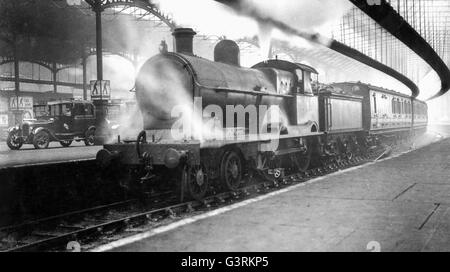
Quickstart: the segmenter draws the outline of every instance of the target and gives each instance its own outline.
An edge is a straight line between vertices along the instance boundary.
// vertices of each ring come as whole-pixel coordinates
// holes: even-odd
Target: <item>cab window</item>
[[[298,81],[297,82],[298,89],[297,90],[298,93],[303,93],[304,89],[303,76],[303,70],[299,69],[297,69],[295,70]]]
[[[318,93],[319,89],[319,83],[318,74],[314,73],[312,73],[311,76],[312,81],[311,83],[312,87],[312,91],[315,93]]]
[[[311,74],[310,72],[305,72],[304,75],[305,75],[304,78],[304,92],[308,94],[312,94],[312,86],[311,81],[312,83]]]

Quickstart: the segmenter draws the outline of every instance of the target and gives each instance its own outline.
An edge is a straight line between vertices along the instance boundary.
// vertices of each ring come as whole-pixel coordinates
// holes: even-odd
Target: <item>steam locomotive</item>
[[[132,188],[152,187],[171,183],[182,198],[202,199],[212,187],[234,191],[256,174],[277,180],[290,172],[304,172],[313,164],[325,164],[331,161],[350,158],[388,140],[406,138],[425,131],[427,124],[427,107],[425,103],[400,93],[358,82],[335,83],[322,88],[313,80],[318,74],[315,69],[307,65],[274,59],[259,63],[250,68],[244,68],[239,65],[239,47],[234,41],[221,40],[214,49],[214,62],[193,55],[192,49],[195,32],[188,28],[180,28],[173,32],[175,53],[162,53],[151,58],[141,67],[136,80],[136,97],[143,119],[143,130],[134,141],[123,141],[118,138],[117,142],[105,145],[97,154],[97,161],[105,171],[121,171],[129,179],[125,186]],[[181,113],[180,104],[188,114],[199,110],[187,118]]]

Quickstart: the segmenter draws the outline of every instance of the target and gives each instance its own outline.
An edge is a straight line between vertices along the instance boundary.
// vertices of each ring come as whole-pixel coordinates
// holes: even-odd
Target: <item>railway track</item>
[[[176,197],[170,191],[149,197],[145,206],[138,200],[130,200],[73,212],[46,218],[9,227],[0,228],[0,251],[60,251],[69,250],[70,242],[83,246],[83,250],[89,249],[89,244],[107,242],[115,239],[110,236],[119,235],[124,236],[141,232],[149,229],[158,225],[164,225],[195,213],[208,211],[250,198],[256,195],[267,193],[310,180],[310,179],[348,168],[364,164],[368,162],[377,160],[389,154],[389,148],[384,148],[380,150],[373,150],[362,156],[356,156],[350,159],[332,163],[325,166],[309,170],[304,173],[298,173],[289,175],[280,180],[251,181],[249,185],[232,192],[222,192],[208,196],[202,201],[189,201],[182,203],[176,203]]]

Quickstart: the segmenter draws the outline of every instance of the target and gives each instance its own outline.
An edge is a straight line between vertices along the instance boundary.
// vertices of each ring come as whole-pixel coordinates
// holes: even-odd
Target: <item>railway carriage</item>
[[[363,126],[370,136],[390,137],[401,138],[407,137],[412,134],[425,132],[428,120],[427,117],[427,107],[426,103],[401,93],[359,82],[332,83],[332,86],[345,92],[361,96],[364,98],[363,120]]]
[[[323,164],[351,157],[379,144],[381,136],[388,136],[399,131],[407,133],[412,129],[413,117],[419,130],[426,124],[426,106],[420,102],[398,93],[359,83],[347,83],[337,84],[321,89],[315,88],[312,79],[318,72],[313,68],[306,65],[279,60],[270,60],[259,63],[250,68],[244,68],[239,65],[239,47],[233,41],[223,40],[215,46],[213,62],[193,55],[192,40],[195,33],[190,29],[177,29],[173,32],[175,53],[163,53],[151,58],[141,67],[136,80],[136,98],[143,117],[143,130],[135,140],[125,141],[119,139],[116,143],[107,144],[97,153],[97,160],[104,171],[113,173],[120,172],[117,177],[127,176],[126,187],[139,192],[163,185],[175,186],[181,199],[188,198],[202,199],[211,189],[235,190],[256,175],[272,179],[281,179],[286,174],[306,171],[311,164]],[[421,107],[420,111],[414,112],[414,107]]]

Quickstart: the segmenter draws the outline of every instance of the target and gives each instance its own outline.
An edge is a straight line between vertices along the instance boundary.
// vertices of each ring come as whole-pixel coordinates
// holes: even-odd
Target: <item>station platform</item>
[[[439,136],[440,140],[426,146],[379,161],[339,172],[304,183],[190,218],[101,246],[93,251],[212,251],[216,252],[277,251],[355,251],[359,252],[376,251],[450,251],[450,139]],[[446,126],[447,136],[450,129]]]
[[[27,166],[32,165],[36,165],[58,163],[75,161],[90,160],[95,159],[96,154],[103,146],[85,146],[84,142],[73,142],[71,146],[66,148],[62,147],[58,142],[51,142],[48,149],[37,150],[31,145],[23,145],[20,150],[10,150],[5,141],[0,141],[0,169],[6,168]]]

